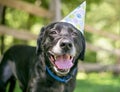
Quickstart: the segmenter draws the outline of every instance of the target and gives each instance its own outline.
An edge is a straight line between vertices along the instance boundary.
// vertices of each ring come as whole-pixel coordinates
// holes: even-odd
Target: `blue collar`
[[[50,76],[58,81],[63,83],[67,83],[77,72],[77,68],[74,68],[71,72],[71,73],[66,76],[62,77],[60,77],[54,74],[53,73],[46,65],[46,70]]]

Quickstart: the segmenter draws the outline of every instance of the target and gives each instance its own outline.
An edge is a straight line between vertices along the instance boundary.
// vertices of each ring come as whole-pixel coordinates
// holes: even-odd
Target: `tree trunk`
[[[52,21],[54,22],[62,20],[61,19],[61,0],[51,0],[50,5],[50,11],[52,12],[53,16]]]
[[[0,5],[0,24],[5,24],[5,12],[6,8],[4,6]],[[4,40],[4,36],[3,34],[0,38],[1,38],[1,43],[0,47],[1,51],[1,56],[4,52],[5,47]]]

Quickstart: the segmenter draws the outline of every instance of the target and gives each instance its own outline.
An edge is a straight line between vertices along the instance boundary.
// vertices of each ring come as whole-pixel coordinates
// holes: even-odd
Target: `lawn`
[[[109,73],[98,73],[100,74],[96,73],[92,73],[88,74],[82,73],[78,73],[77,78],[77,83],[76,88],[74,92],[120,92],[120,76],[116,77]],[[18,86],[18,84],[15,91],[16,92],[21,92]]]
[[[109,73],[98,73],[100,74],[96,73],[92,73],[87,75],[84,73],[78,73],[77,80],[77,86],[75,91],[73,92],[120,92],[120,76],[116,77]]]

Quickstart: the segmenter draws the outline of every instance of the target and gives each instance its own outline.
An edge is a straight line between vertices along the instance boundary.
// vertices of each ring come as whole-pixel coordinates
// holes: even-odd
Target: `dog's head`
[[[37,54],[44,53],[46,58],[46,65],[55,73],[60,76],[64,76],[68,74],[71,71],[72,67],[73,67],[77,64],[78,60],[79,59],[83,60],[84,59],[85,45],[85,41],[83,36],[81,32],[78,30],[72,25],[68,23],[62,22],[55,22],[57,23],[53,23],[45,27],[43,27],[37,41]]]

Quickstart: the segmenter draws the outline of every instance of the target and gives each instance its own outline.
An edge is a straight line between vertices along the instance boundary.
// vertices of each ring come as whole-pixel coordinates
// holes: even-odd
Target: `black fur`
[[[51,77],[50,75],[46,73],[46,65],[49,66],[50,66],[48,56],[48,50],[57,43],[58,39],[62,38],[63,37],[67,39],[72,39],[76,49],[76,53],[74,65],[71,69],[70,71],[71,73],[71,70],[77,67],[78,59],[84,60],[85,46],[85,40],[81,32],[75,28],[70,24],[61,22],[55,22],[57,23],[53,23],[47,26],[42,28],[41,31],[40,35],[38,37],[37,43],[37,47],[26,46],[24,45],[19,45],[11,47],[10,49],[6,51],[0,64],[0,92],[6,92],[6,87],[8,83],[10,83],[9,92],[13,92],[15,85],[16,80],[18,80],[20,87],[22,90],[22,92],[73,92],[75,87],[76,78],[76,74],[73,76],[71,80],[67,83],[63,83],[59,82]],[[67,35],[60,34],[56,36],[57,35],[54,33],[53,32],[51,37],[50,33],[51,35],[50,30],[53,29],[53,28],[59,32],[61,32],[61,30],[67,31]],[[69,36],[69,34],[73,35],[74,36]],[[56,35],[54,36],[53,36],[54,34]]]

